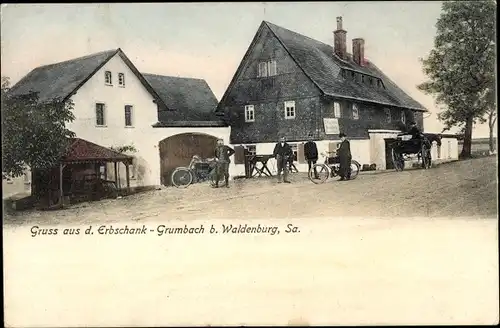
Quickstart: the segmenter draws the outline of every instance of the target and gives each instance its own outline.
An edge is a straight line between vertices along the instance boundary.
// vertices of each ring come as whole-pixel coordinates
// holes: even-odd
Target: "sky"
[[[441,2],[408,2],[371,2],[316,2],[256,3],[142,3],[126,4],[122,3],[60,4],[1,4],[1,76],[9,76],[13,85],[34,68],[106,50],[121,48],[141,72],[184,77],[202,78],[206,80],[216,96],[220,100],[262,21],[267,21],[323,42],[333,44],[333,32],[336,28],[336,16],[342,16],[344,28],[347,32],[347,49],[351,49],[351,39],[360,37],[365,39],[365,57],[373,62],[404,90],[431,111],[425,115],[425,130],[429,132],[440,132],[443,126],[437,119],[438,108],[435,104],[433,98],[417,90],[416,86],[426,80],[419,58],[426,57],[432,49],[436,22],[441,12]],[[485,123],[475,127],[473,137],[487,137],[489,129]]]

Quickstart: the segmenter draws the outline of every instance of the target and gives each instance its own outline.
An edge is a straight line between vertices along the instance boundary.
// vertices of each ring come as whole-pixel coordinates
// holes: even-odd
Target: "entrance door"
[[[186,133],[172,136],[160,141],[159,145],[160,159],[161,181],[162,185],[171,185],[171,175],[175,168],[183,166],[187,167],[195,154],[201,157],[201,158],[214,157],[214,153],[217,142],[217,138],[206,134]]]
[[[392,157],[391,147],[392,145],[397,139],[393,138],[385,138],[385,150],[386,168],[387,170],[394,169],[394,167]]]

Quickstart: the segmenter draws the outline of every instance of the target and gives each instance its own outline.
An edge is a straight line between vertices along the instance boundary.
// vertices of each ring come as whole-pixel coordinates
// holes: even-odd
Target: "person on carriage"
[[[415,122],[411,122],[410,125],[408,132],[412,137],[412,139],[420,139],[422,138],[422,134],[420,130],[417,126]]]
[[[215,151],[215,156],[218,160],[216,171],[216,183],[214,187],[218,188],[219,181],[222,175],[224,175],[225,183],[225,187],[229,188],[229,171],[230,157],[236,152],[232,148],[224,144],[223,139],[218,139],[217,144]]]
[[[338,181],[343,181],[350,180],[351,169],[350,169],[352,157],[350,148],[350,144],[346,137],[346,133],[340,133],[339,136],[341,140],[340,146],[337,150],[337,154],[339,158],[340,167],[339,168],[339,172],[340,180]]]

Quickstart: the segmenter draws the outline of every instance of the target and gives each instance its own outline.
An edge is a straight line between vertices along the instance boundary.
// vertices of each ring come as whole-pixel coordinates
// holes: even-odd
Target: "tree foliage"
[[[112,146],[109,148],[120,153],[130,152],[132,153],[136,153],[137,151],[137,150],[134,145],[124,145],[120,146]]]
[[[437,116],[445,125],[443,132],[453,127],[459,127],[464,135],[464,148],[462,152],[462,156],[470,156],[470,143],[472,136],[472,128],[475,123],[484,123],[486,114],[491,106],[491,91],[495,89],[495,53],[496,3],[491,0],[485,1],[462,1],[444,2],[442,6],[442,13],[436,24],[437,32],[434,42],[434,47],[427,58],[422,60],[423,70],[429,80],[417,86],[420,90],[435,97],[436,103],[443,109]]]
[[[33,92],[25,95],[12,95],[9,91],[9,78],[2,77],[1,95],[2,135],[2,174],[13,177],[21,176],[26,168],[49,168],[57,165],[68,146],[68,139],[76,135],[66,128],[66,123],[74,121],[73,102],[55,99],[49,103],[40,103],[37,93]]]

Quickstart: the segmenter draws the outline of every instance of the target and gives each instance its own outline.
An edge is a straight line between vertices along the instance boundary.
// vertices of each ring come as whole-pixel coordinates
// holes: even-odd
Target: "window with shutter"
[[[275,60],[272,60],[268,62],[268,68],[269,76],[273,76],[277,75],[276,62]]]
[[[235,146],[234,148],[235,152],[234,157],[234,163],[237,164],[245,164],[244,151],[244,147],[242,146]]]
[[[341,110],[340,103],[338,102],[334,102],[334,117],[336,118],[340,118],[341,116]]]

